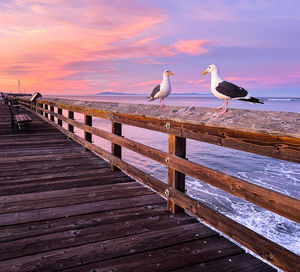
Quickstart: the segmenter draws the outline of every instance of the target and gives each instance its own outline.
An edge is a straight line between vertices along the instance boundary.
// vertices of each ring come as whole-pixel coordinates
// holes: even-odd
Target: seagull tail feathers
[[[265,103],[261,100],[254,97],[249,97],[251,98],[239,99],[240,100],[245,101],[253,103],[259,103],[263,104]]]
[[[149,96],[146,98],[150,101],[153,101],[155,98],[151,96]]]

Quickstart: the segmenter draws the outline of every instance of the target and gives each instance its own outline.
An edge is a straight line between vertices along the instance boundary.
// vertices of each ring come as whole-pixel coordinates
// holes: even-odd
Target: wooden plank
[[[1,183],[2,187],[9,184],[9,185],[25,183],[25,182],[29,182],[37,180],[41,181],[44,180],[53,180],[58,178],[69,177],[73,177],[85,175],[89,175],[106,174],[110,173],[109,169],[98,169],[97,165],[81,165],[81,168],[77,168],[78,171],[74,172],[74,167],[71,167],[71,169],[64,169],[64,167],[63,166],[64,171],[62,172],[55,171],[55,166],[52,173],[47,170],[43,171],[38,175],[39,171],[37,170],[34,174],[33,170],[29,171],[26,175],[22,175],[22,177],[20,177],[16,175],[1,177],[0,178]],[[82,171],[79,170],[82,169]]]
[[[11,213],[4,214],[0,214],[0,226],[5,226],[10,225],[21,224],[30,222],[60,218],[83,214],[99,212],[111,210],[131,207],[151,204],[156,201],[156,203],[161,203],[165,201],[159,196],[150,194],[151,195],[146,195],[128,198],[108,200],[81,204],[77,204],[60,207],[48,208],[43,209],[26,211],[15,213],[13,217]]]
[[[175,218],[176,220],[171,220],[169,215],[161,216],[155,219],[147,217],[140,219],[130,220],[126,220],[126,222],[121,222],[78,229],[79,228],[74,228],[71,230],[23,239],[14,241],[13,243],[9,242],[4,242],[0,244],[0,261],[3,260],[13,258],[50,251],[68,247],[72,247],[114,239],[139,234],[166,229],[178,226],[181,226],[197,222],[193,219],[185,216]],[[206,232],[210,235],[217,235],[211,230]]]
[[[21,123],[24,122],[31,122],[32,120],[28,115],[24,114],[15,114],[16,121]]]
[[[100,178],[94,175],[82,175],[82,174],[75,177],[64,177],[47,180],[43,181],[37,180],[30,182],[18,183],[20,184],[3,186],[0,192],[0,195],[24,194],[25,193],[39,192],[47,190],[59,190],[73,188],[79,188],[89,186],[103,185],[110,184],[121,183],[132,182],[132,178],[128,177],[122,177],[124,176],[117,177],[111,176]]]
[[[154,219],[160,218],[160,216],[168,214],[172,218],[176,219],[178,215],[171,215],[165,208],[165,204],[157,204],[157,202],[154,198],[154,201],[147,204],[143,204],[133,207],[129,207],[125,209],[117,209],[108,211],[92,213],[82,214],[62,218],[58,218],[15,225],[5,226],[1,226],[0,239],[0,243],[38,236],[70,230],[96,226],[121,222],[126,222],[126,220],[130,220],[139,219],[147,217]]]
[[[41,209],[46,208],[55,207],[85,203],[109,200],[123,198],[128,198],[137,196],[153,194],[153,192],[142,187],[138,188],[131,188],[129,185],[120,189],[111,189],[110,185],[109,190],[105,190],[105,186],[103,185],[104,188],[91,192],[83,193],[76,195],[71,195],[62,197],[48,198],[47,201],[41,200],[22,201],[18,203],[2,203],[1,208],[0,214],[10,213],[14,213],[24,211],[36,209]]]
[[[174,245],[169,247],[132,255],[99,262],[81,266],[75,267],[65,270],[66,272],[97,271],[97,270],[102,271],[127,272],[138,271],[149,272],[156,271],[160,272],[169,271],[174,271],[174,269],[192,264],[203,263],[210,261],[214,262],[222,257],[235,255],[240,256],[243,251],[235,245],[224,238],[215,236],[178,245]],[[236,270],[239,271],[253,271],[250,266],[245,270]],[[268,268],[265,263],[262,267]],[[275,271],[266,269],[266,271]],[[206,270],[206,272],[210,272],[210,270]]]
[[[6,182],[13,180],[17,180],[25,176],[28,178],[33,176],[33,179],[37,179],[35,175],[51,174],[56,175],[56,173],[61,173],[66,171],[69,172],[75,171],[78,172],[82,171],[87,170],[89,171],[94,169],[98,171],[98,166],[93,163],[88,163],[84,164],[80,163],[82,164],[75,164],[67,166],[68,165],[47,165],[47,166],[43,168],[38,169],[40,168],[33,169],[35,168],[21,170],[23,169],[16,169],[5,171],[5,168],[0,174],[0,181],[3,180]]]
[[[66,167],[81,166],[82,164],[82,159],[85,157],[79,157],[75,156],[72,158],[67,159],[69,160],[63,159],[46,160],[26,161],[16,161],[12,163],[13,162],[6,162],[0,163],[1,173],[0,171],[0,176],[3,176],[3,172],[8,172],[14,171],[13,175],[14,174],[16,173],[15,171],[21,172],[26,171],[31,171],[29,170],[36,171],[37,173],[39,167],[40,168],[42,172],[44,169],[50,169],[56,167]],[[95,166],[103,166],[104,164],[97,163],[93,160],[85,156],[86,160],[85,165]]]
[[[17,202],[36,201],[49,199],[65,197],[72,196],[76,196],[84,194],[88,194],[92,193],[112,191],[116,190],[133,189],[139,189],[150,190],[139,184],[131,180],[134,182],[126,183],[108,184],[104,185],[90,186],[78,188],[65,189],[53,191],[47,191],[30,193],[19,195],[20,194],[14,195],[10,195],[0,196],[0,203],[4,206],[9,203],[19,205]]]
[[[50,159],[58,161],[69,158],[73,158],[75,155],[78,159],[80,156],[83,160],[83,158],[87,158],[87,156],[85,153],[81,153],[75,152],[76,153],[72,153],[48,154],[41,154],[24,156],[10,157],[0,157],[0,163],[3,164],[3,163],[6,164],[6,163],[10,164],[12,163],[28,161],[29,162],[46,161]]]
[[[37,269],[41,271],[46,270],[50,272],[78,266],[79,265],[112,258],[117,256],[121,256],[134,254],[148,250],[152,250],[168,246],[170,245],[182,243],[214,235],[214,232],[201,224],[194,223],[192,224],[184,225],[166,229],[139,234],[111,240],[68,248],[61,249],[33,255],[27,256],[20,258],[7,260],[0,263],[3,270],[7,272],[13,271],[12,268],[24,271],[33,271]],[[136,241],[140,241],[140,243],[136,243]]]
[[[173,270],[175,272],[220,272],[237,271],[270,272],[274,272],[279,270],[273,268],[265,263],[262,262],[253,256],[249,254],[241,254],[223,258],[216,260],[205,262],[200,264],[179,269]]]

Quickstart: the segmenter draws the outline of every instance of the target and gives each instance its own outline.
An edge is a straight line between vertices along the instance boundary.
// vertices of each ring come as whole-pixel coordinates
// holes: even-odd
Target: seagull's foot
[[[216,110],[220,110],[223,109],[223,105],[221,106],[216,108]]]
[[[225,109],[219,113],[219,116],[221,116],[228,111],[226,110],[228,109]]]
[[[163,109],[165,106],[163,103],[160,107],[160,109]]]

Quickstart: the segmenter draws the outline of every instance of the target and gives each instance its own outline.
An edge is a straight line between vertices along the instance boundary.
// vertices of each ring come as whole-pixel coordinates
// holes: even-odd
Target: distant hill
[[[101,93],[96,93],[96,95],[136,95],[138,94],[132,93],[128,93],[114,92],[99,92]]]
[[[96,93],[96,95],[146,95],[148,94],[143,94],[129,93],[113,92],[98,92],[100,93]],[[206,93],[202,94],[202,93],[191,92],[189,93],[174,93],[170,94],[173,96],[174,95],[187,95],[185,96],[193,95],[197,95],[201,96],[206,95],[204,96],[211,95],[213,94]]]

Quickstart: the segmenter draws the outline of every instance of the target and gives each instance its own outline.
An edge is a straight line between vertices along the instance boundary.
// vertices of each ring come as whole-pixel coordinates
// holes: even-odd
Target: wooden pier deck
[[[275,271],[273,268],[245,252],[239,247],[186,214],[171,214],[166,208],[166,200],[141,185],[120,171],[112,172],[109,164],[91,152],[86,152],[83,147],[68,138],[56,129],[33,114],[28,112],[33,121],[30,125],[30,130],[19,133],[10,131],[10,114],[7,105],[0,105],[0,271],[174,271]]]

